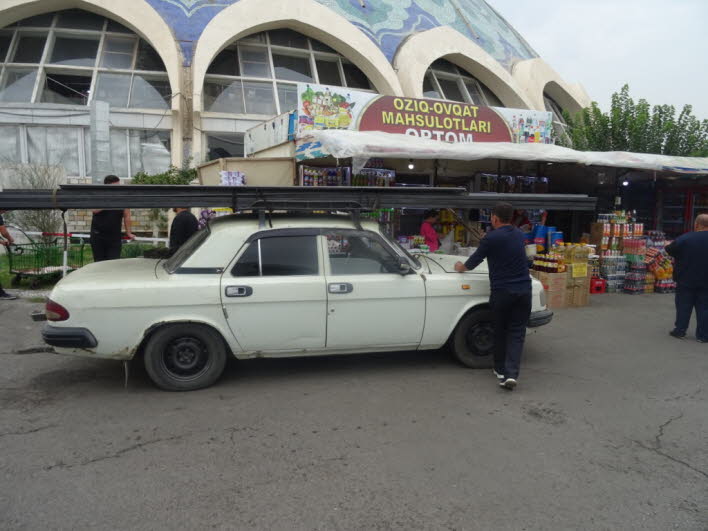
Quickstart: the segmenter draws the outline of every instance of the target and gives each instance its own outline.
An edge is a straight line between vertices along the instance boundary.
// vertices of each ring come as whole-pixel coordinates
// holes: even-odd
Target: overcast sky
[[[708,119],[708,0],[487,0],[568,83],[580,82],[594,100],[606,111],[612,94],[628,82],[634,100],[644,97],[652,104],[671,104],[680,109],[686,103],[693,105],[694,114],[701,119]]]

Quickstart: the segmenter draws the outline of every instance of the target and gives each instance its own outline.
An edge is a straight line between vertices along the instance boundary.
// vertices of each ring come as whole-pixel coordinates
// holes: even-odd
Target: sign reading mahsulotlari
[[[305,136],[309,130],[332,129],[344,129],[366,131],[380,131],[454,143],[493,142],[535,143],[552,144],[552,113],[539,111],[480,106],[457,102],[388,96],[336,87],[300,84],[298,88],[298,136]]]

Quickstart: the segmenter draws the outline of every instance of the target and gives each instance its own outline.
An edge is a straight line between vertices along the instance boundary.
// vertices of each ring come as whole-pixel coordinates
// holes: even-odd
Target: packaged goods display
[[[645,262],[647,269],[652,273],[656,280],[655,287],[655,293],[671,293],[675,291],[676,285],[673,279],[673,260],[666,252],[657,248],[649,248],[646,253]]]
[[[379,209],[369,212],[361,213],[361,218],[376,221],[379,223],[381,229],[387,236],[392,237],[394,236],[396,221],[396,210],[392,208],[388,208],[384,209]]]
[[[626,274],[626,267],[627,263],[623,254],[617,250],[605,250],[601,256],[600,272],[602,278],[606,280],[606,289],[607,293],[615,293],[622,290],[624,286],[624,281]]]
[[[301,166],[300,169],[301,186],[315,187],[318,186],[351,186],[351,175],[350,168],[346,167],[315,167]]]
[[[647,231],[647,248],[655,249],[663,251],[668,243],[665,233],[661,231]]]
[[[359,173],[352,176],[352,186],[368,187],[366,186],[386,187],[395,186],[396,173],[394,170],[382,169],[362,168]]]
[[[589,302],[592,274],[591,257],[596,257],[593,246],[582,244],[564,243],[557,240],[548,252],[537,254],[533,259],[531,268],[533,276],[543,284],[549,308],[574,307],[586,306]],[[593,259],[597,264],[597,258]]]

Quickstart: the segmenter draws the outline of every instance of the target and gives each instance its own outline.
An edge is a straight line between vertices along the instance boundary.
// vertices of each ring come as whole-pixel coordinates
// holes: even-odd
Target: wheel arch
[[[460,313],[458,317],[453,323],[449,332],[447,336],[446,345],[451,341],[457,328],[462,320],[470,314],[474,312],[485,310],[491,310],[490,302],[483,302],[481,303],[471,303],[463,309]]]
[[[222,340],[228,352],[231,356],[235,356],[233,345],[227,338],[223,330],[214,324],[204,320],[185,318],[181,319],[162,321],[151,324],[143,333],[143,335],[134,353],[134,359],[142,358],[145,348],[151,337],[159,330],[171,326],[187,324],[193,324],[205,326],[217,333]]]

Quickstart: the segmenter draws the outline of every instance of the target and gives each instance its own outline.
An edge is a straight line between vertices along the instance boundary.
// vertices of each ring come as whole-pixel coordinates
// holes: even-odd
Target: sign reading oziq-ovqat
[[[365,131],[380,131],[454,143],[488,142],[543,143],[552,143],[552,114],[548,112],[480,106],[457,102],[376,95],[368,92],[350,91],[345,88],[300,84],[298,88],[298,136],[305,136],[309,130],[330,129],[345,129]]]

